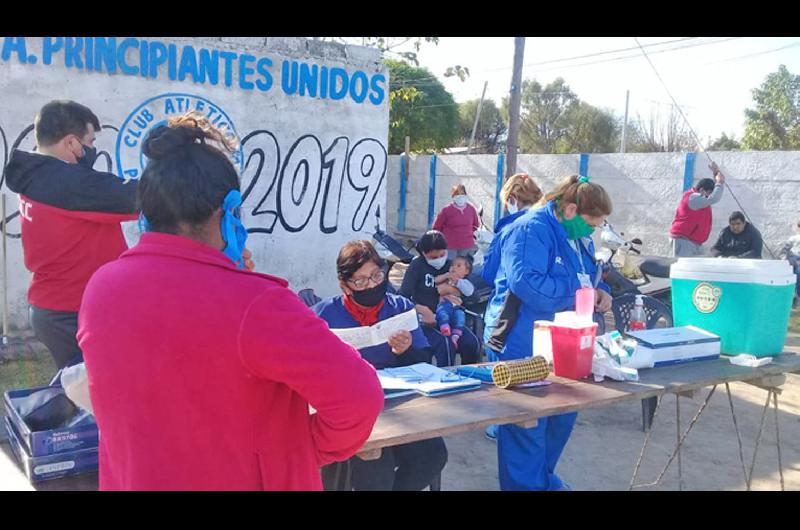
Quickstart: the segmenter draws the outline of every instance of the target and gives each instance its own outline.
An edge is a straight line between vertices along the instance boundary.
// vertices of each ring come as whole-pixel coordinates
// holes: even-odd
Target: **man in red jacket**
[[[98,118],[90,109],[73,101],[57,100],[46,104],[36,116],[34,124],[38,153],[14,150],[6,170],[8,188],[19,194],[21,229],[25,265],[34,274],[28,292],[32,326],[37,338],[48,347],[59,369],[82,361],[82,355],[76,339],[78,312],[85,287],[92,274],[101,266],[118,258],[127,248],[120,222],[137,219],[135,208],[136,181],[125,182],[113,174],[93,170],[93,165],[98,153],[93,143],[101,128]]]
[[[722,197],[725,178],[714,161],[709,167],[713,172],[714,180],[707,178],[701,179],[692,189],[685,192],[676,211],[675,217],[670,230],[670,237],[672,241],[673,257],[694,257],[703,255],[702,246],[709,237],[713,222],[711,206],[720,201]]]

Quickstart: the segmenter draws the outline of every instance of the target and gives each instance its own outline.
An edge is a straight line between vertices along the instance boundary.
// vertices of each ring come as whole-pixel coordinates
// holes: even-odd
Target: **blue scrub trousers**
[[[498,468],[501,491],[560,490],[564,484],[555,471],[559,459],[569,439],[577,418],[577,412],[538,418],[538,426],[527,429],[510,424],[497,426],[497,434]],[[501,360],[497,353],[487,346],[486,350],[489,361]]]

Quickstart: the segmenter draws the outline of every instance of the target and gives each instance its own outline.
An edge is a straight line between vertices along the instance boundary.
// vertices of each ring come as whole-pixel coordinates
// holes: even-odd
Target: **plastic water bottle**
[[[635,305],[629,316],[629,322],[628,331],[646,330],[646,316],[643,305],[644,304],[642,295],[636,295]]]

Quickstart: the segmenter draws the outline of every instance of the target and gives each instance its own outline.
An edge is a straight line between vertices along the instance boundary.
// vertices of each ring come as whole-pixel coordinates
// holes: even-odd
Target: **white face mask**
[[[426,258],[427,263],[432,267],[437,270],[441,269],[445,264],[447,260],[447,256],[446,255],[439,258],[432,259]]]
[[[467,196],[465,195],[458,195],[453,197],[453,201],[457,207],[464,207],[467,202]]]
[[[511,202],[510,199],[507,205],[507,210],[509,214],[514,214],[518,212],[519,210],[518,206],[517,206],[516,202]]]

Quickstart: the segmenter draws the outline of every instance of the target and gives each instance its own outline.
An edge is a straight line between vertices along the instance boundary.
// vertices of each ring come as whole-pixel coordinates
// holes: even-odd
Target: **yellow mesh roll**
[[[505,388],[514,385],[538,381],[544,379],[548,376],[549,372],[548,364],[545,358],[541,356],[534,356],[533,358],[497,363],[492,370],[492,378],[497,387]]]

